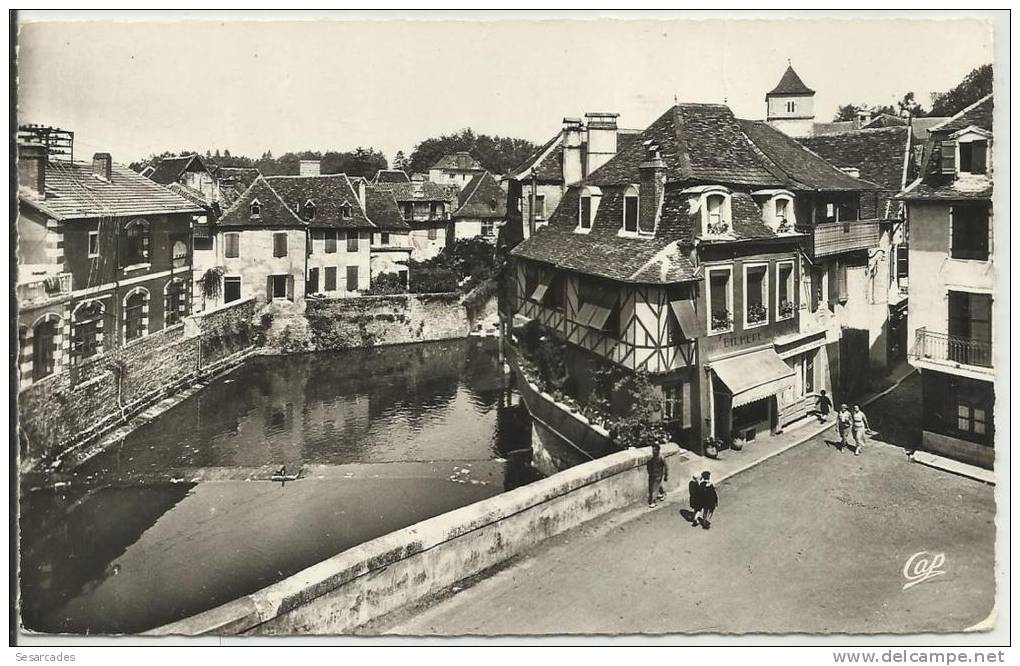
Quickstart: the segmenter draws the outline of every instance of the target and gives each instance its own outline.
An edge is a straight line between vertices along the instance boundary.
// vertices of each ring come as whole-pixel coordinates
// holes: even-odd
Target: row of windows
[[[307,221],[313,221],[316,217],[316,207],[313,201],[309,200],[302,204],[299,202],[295,203],[294,207],[300,217]],[[250,205],[249,209],[251,218],[256,219],[260,219],[262,215],[263,206],[259,200],[255,198]],[[345,202],[340,205],[339,212],[340,219],[345,220],[353,219],[353,206]]]
[[[69,352],[67,356],[73,365],[102,353],[105,339],[120,328],[125,343],[144,337],[149,331],[149,312],[152,306],[150,292],[143,288],[135,288],[123,299],[119,322],[114,313],[109,311],[103,300],[98,299],[82,303],[75,308],[71,317]],[[19,337],[22,351],[31,348],[31,377],[34,382],[58,371],[65,355],[62,348],[64,344],[63,335],[64,319],[52,313],[33,324],[30,344],[27,327],[19,330]],[[180,324],[186,313],[187,303],[186,285],[181,279],[175,279],[167,284],[163,298],[164,328]]]
[[[328,254],[337,253],[338,241],[346,235],[346,251],[350,253],[359,252],[361,247],[358,232],[345,233],[333,229],[313,233],[313,242],[320,239],[323,243],[324,252]],[[236,232],[223,234],[224,242],[224,258],[240,258],[240,233]],[[285,232],[273,233],[273,256],[278,258],[289,256],[288,240],[289,234]],[[386,239],[383,244],[388,244],[388,234],[383,234]],[[302,249],[305,243],[301,242]]]
[[[128,222],[123,228],[123,232],[118,238],[119,247],[117,249],[120,267],[147,263],[151,262],[151,234],[150,223],[142,218],[137,218]],[[184,239],[171,240],[171,265],[176,268],[187,266],[189,257],[188,244]],[[87,257],[91,259],[98,258],[101,252],[100,230],[87,231]]]
[[[707,275],[708,327],[710,334],[730,332],[734,328],[733,305],[733,266],[709,267]],[[770,304],[769,299],[770,269],[768,263],[745,264],[743,268],[743,329],[767,325],[770,320]],[[795,261],[777,261],[775,271],[776,278],[774,322],[793,318],[797,308],[795,281]]]

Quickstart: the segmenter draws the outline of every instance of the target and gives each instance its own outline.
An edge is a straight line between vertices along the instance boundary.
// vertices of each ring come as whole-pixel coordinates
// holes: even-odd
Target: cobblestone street
[[[628,509],[557,537],[504,570],[423,609],[411,610],[365,629],[372,633],[460,635],[467,634],[754,632],[894,633],[962,630],[985,619],[993,608],[994,487],[909,462],[902,447],[881,442],[884,429],[902,421],[917,405],[910,399],[918,380],[916,374],[868,409],[879,436],[859,458],[832,445],[834,433],[830,430],[718,485],[721,503],[711,530],[692,529],[679,512],[686,507],[686,492],[676,491],[660,509]],[[922,551],[945,554],[945,573],[905,589],[904,566],[911,556]]]

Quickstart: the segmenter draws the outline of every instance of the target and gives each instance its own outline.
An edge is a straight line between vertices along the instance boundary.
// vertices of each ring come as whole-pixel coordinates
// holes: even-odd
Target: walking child
[[[663,482],[668,481],[668,466],[665,460],[660,456],[660,446],[657,444],[652,444],[652,456],[646,464],[646,468],[648,475],[648,507],[655,508],[656,502],[665,499],[666,494],[662,486]]]
[[[826,390],[822,389],[818,397],[817,404],[817,414],[819,421],[827,421],[831,409],[833,405],[831,398],[827,395]]]

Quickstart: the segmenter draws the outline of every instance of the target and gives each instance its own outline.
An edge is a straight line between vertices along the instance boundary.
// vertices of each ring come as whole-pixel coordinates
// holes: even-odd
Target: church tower
[[[765,97],[767,106],[767,123],[790,136],[798,137],[811,136],[813,132],[814,118],[813,104],[815,91],[808,88],[790,65],[786,70],[776,87],[767,93]]]

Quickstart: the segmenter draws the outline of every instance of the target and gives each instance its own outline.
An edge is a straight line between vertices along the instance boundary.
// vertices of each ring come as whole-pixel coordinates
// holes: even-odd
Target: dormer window
[[[726,235],[731,230],[729,196],[719,192],[706,195],[705,199],[703,221],[705,235],[712,236]]]
[[[638,234],[639,205],[639,190],[635,185],[629,185],[624,193],[623,220],[623,232],[629,234]]]
[[[593,186],[587,186],[581,189],[580,196],[580,202],[578,214],[578,223],[575,231],[579,233],[587,233],[591,231],[601,197],[601,190]]]
[[[316,205],[310,200],[308,200],[301,209],[302,215],[304,219],[310,221],[315,219]]]
[[[352,208],[349,203],[345,203],[340,206],[341,218],[344,219],[352,219]]]
[[[793,193],[787,190],[770,189],[753,192],[753,195],[762,207],[762,220],[775,233],[786,233],[793,232],[796,224]]]
[[[250,205],[250,217],[255,218],[261,218],[262,207],[261,203],[255,198]]]
[[[963,142],[959,143],[959,152],[960,156],[959,169],[960,173],[982,174],[986,174],[987,142],[983,140],[975,140],[968,142]]]

